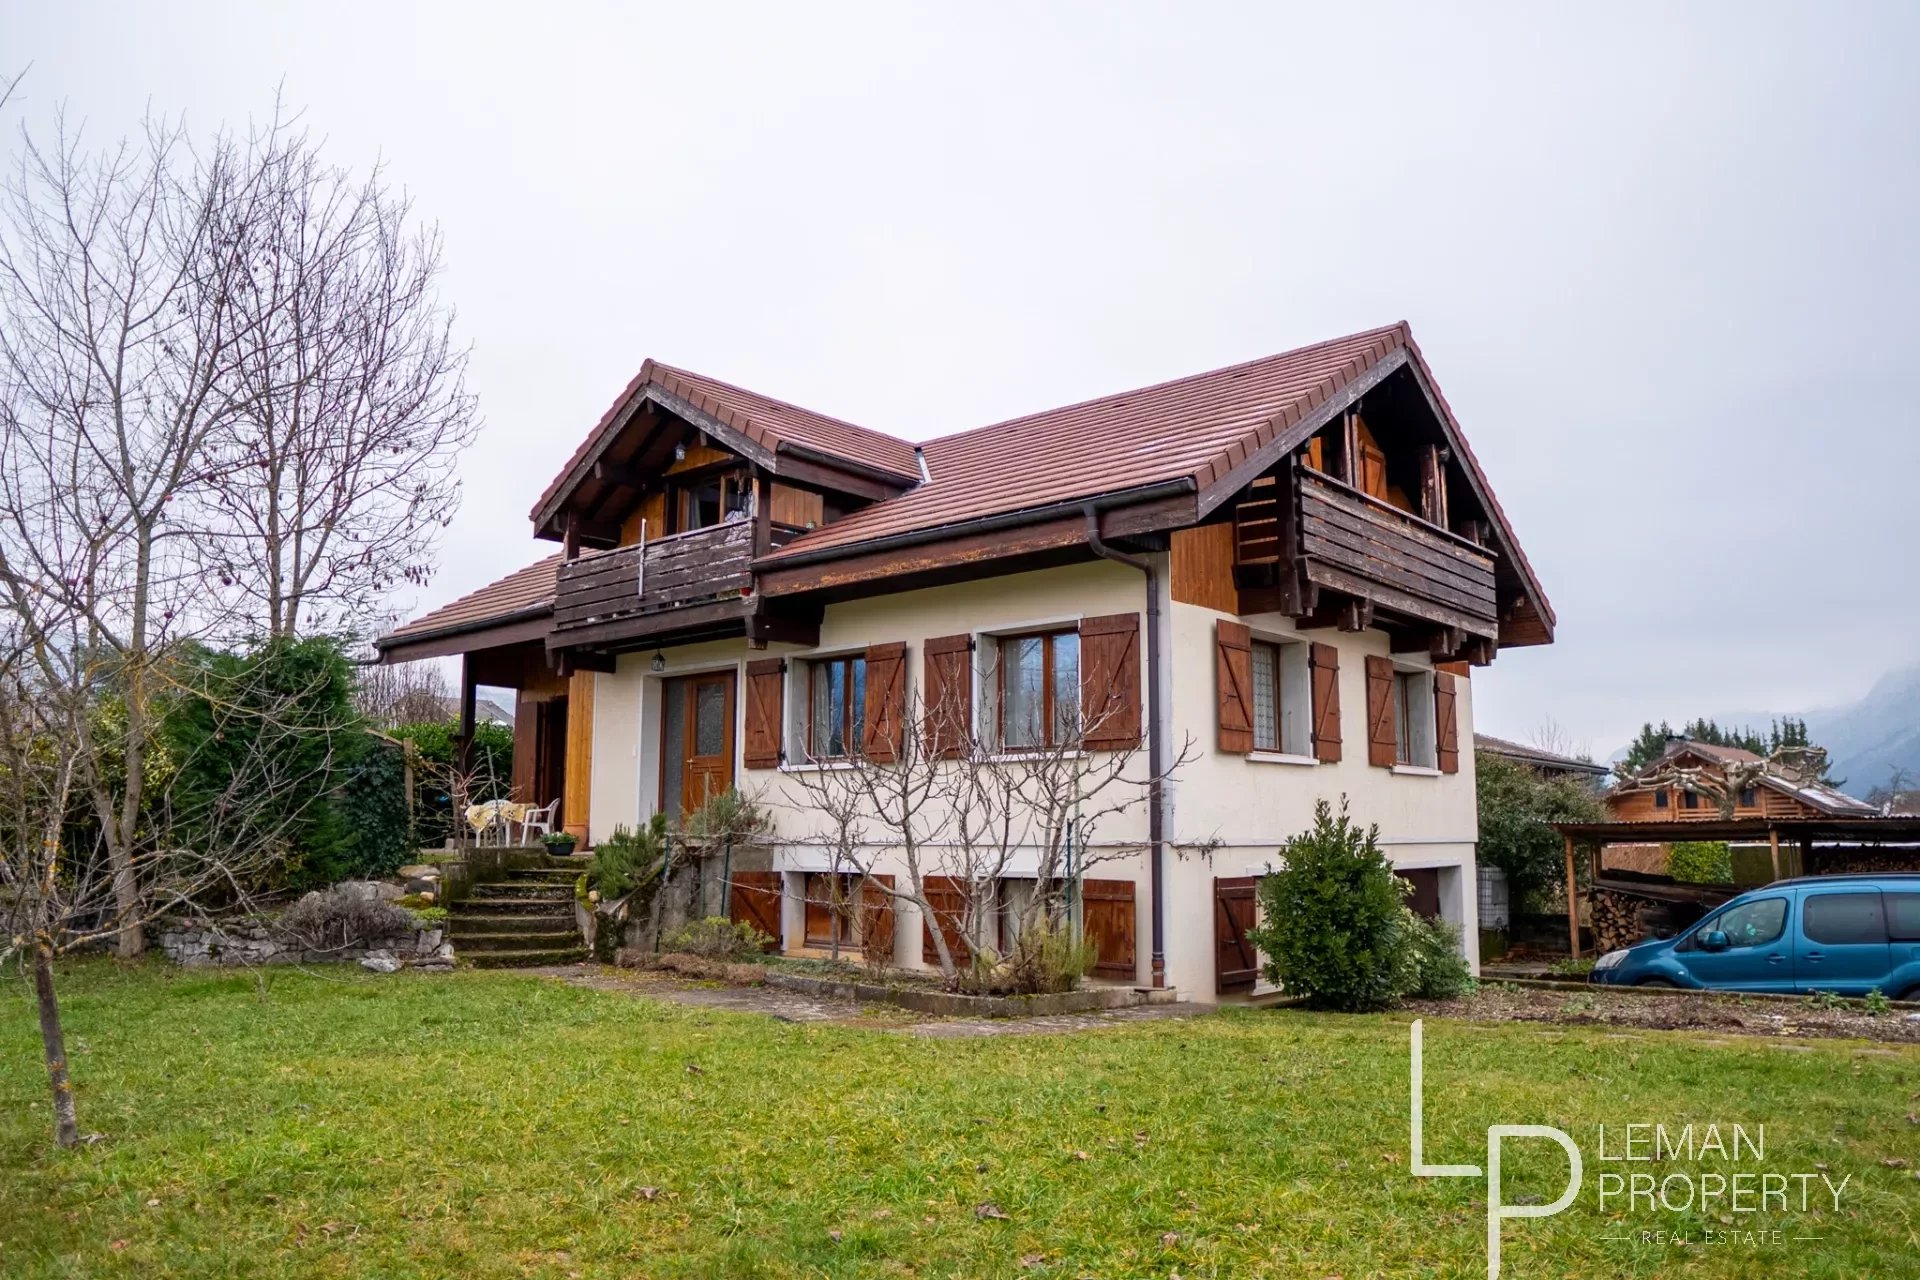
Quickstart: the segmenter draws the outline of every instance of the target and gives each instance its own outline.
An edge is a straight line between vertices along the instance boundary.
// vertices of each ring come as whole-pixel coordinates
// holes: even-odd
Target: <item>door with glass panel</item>
[[[662,726],[661,810],[676,818],[697,808],[709,798],[730,789],[734,781],[734,674],[730,671],[678,677],[665,681]]]

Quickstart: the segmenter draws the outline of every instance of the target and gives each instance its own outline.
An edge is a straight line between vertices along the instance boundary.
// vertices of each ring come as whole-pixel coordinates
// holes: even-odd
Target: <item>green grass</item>
[[[74,1153],[52,1149],[35,1023],[25,987],[10,980],[0,1010],[0,1274],[7,1277],[992,1276],[1484,1276],[1484,1186],[1471,1180],[1413,1180],[1407,1173],[1407,1018],[1242,1012],[1084,1033],[935,1042],[880,1030],[799,1026],[681,1007],[508,974],[275,976],[264,992],[248,977],[189,975],[96,963],[70,969],[64,987],[82,1127],[106,1138]],[[1574,1210],[1505,1228],[1508,1277],[1916,1275],[1918,1182],[1883,1159],[1920,1160],[1920,1054],[1826,1041],[1797,1053],[1757,1039],[1710,1047],[1684,1035],[1427,1022],[1428,1160],[1481,1163],[1488,1123],[1550,1123],[1572,1131],[1589,1155],[1589,1182]],[[1822,1239],[1764,1247],[1603,1242],[1601,1235],[1730,1226],[1680,1213],[1604,1217],[1594,1208],[1593,1126],[1655,1121],[1766,1125],[1768,1168],[1853,1175],[1843,1212],[1739,1221]],[[1509,1197],[1557,1194],[1563,1162],[1531,1143],[1509,1160]]]

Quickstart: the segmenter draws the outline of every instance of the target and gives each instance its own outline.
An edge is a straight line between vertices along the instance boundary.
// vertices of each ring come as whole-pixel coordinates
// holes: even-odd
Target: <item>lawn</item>
[[[514,974],[275,974],[264,989],[249,977],[190,975],[97,962],[68,970],[65,1003],[83,1126],[105,1138],[74,1153],[52,1149],[35,1024],[25,987],[10,980],[0,1008],[0,1276],[26,1277],[975,1276],[1485,1276],[1484,1184],[1474,1180],[1414,1180],[1408,1173],[1408,1018],[1247,1012],[1078,1033],[947,1041],[710,1012]],[[1920,1050],[1825,1041],[1794,1047],[1759,1040],[1427,1020],[1428,1161],[1481,1163],[1489,1123],[1548,1123],[1570,1131],[1588,1154],[1587,1186],[1565,1214],[1505,1226],[1507,1277],[1919,1275],[1914,1168],[1920,1166]],[[1599,1210],[1595,1142],[1595,1126],[1654,1122],[1765,1126],[1765,1170],[1852,1176],[1841,1210],[1731,1215]],[[1509,1149],[1507,1197],[1558,1195],[1565,1161],[1550,1143]],[[1640,1238],[1655,1229],[1690,1233],[1685,1246]],[[1779,1241],[1707,1234],[1779,1230]],[[1724,1161],[1658,1167],[1731,1172]]]

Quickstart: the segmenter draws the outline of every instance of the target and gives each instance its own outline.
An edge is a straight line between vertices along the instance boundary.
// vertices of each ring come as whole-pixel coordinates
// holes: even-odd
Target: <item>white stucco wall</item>
[[[1472,681],[1457,681],[1461,770],[1455,775],[1414,775],[1370,767],[1366,757],[1364,655],[1389,653],[1385,633],[1313,632],[1310,638],[1339,648],[1344,760],[1334,765],[1258,763],[1216,750],[1215,621],[1226,614],[1165,600],[1166,682],[1173,728],[1170,755],[1190,736],[1196,754],[1172,784],[1171,846],[1165,864],[1167,978],[1191,999],[1214,998],[1214,878],[1252,874],[1274,862],[1280,842],[1309,824],[1315,799],[1347,797],[1356,820],[1379,824],[1382,844],[1398,867],[1442,867],[1443,910],[1475,939],[1473,849],[1476,832],[1472,751]],[[1104,561],[835,604],[826,609],[817,650],[778,645],[752,652],[741,639],[665,649],[665,671],[651,672],[652,650],[625,655],[596,684],[591,819],[594,839],[651,815],[659,800],[661,678],[723,668],[736,672],[736,782],[772,811],[781,841],[775,866],[790,872],[826,869],[826,856],[804,842],[820,828],[790,770],[746,770],[740,758],[743,664],[755,657],[853,651],[878,642],[907,641],[910,700],[922,689],[923,641],[936,636],[1016,630],[1122,612],[1145,612],[1143,576],[1136,570]],[[1096,870],[1098,877],[1136,880],[1138,981],[1150,979],[1150,899],[1146,856],[1133,855]],[[1095,844],[1144,844],[1148,827],[1144,802],[1094,832]],[[899,913],[899,962],[919,963],[920,922],[907,908]],[[1288,618],[1269,615],[1241,619],[1258,633],[1282,640],[1295,632]],[[1210,854],[1178,853],[1177,849],[1217,841]],[[876,870],[900,872],[884,855]]]

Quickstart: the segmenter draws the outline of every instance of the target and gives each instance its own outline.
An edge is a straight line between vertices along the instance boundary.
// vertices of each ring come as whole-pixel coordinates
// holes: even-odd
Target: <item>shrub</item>
[[[1039,994],[1071,991],[1091,971],[1098,958],[1097,944],[1077,934],[1066,920],[1045,913],[1021,931],[1005,961],[1005,973],[1012,991],[1022,994]]]
[[[324,951],[343,950],[413,933],[416,927],[414,914],[406,909],[341,885],[330,889],[310,892],[282,913],[279,923],[282,930],[306,949]]]
[[[725,839],[731,838],[736,841],[769,829],[771,825],[768,815],[753,801],[733,787],[711,796],[698,807],[683,816],[680,831],[685,840],[703,851],[717,851]]]
[[[1667,861],[1667,873],[1676,880],[1693,883],[1719,884],[1733,882],[1733,869],[1729,845],[1722,841],[1685,841],[1672,844]]]
[[[1455,999],[1472,991],[1475,985],[1470,966],[1461,950],[1462,933],[1459,926],[1446,920],[1425,918],[1408,910],[1404,922],[1409,944],[1401,993],[1423,999],[1438,1000]]]
[[[1516,761],[1481,751],[1475,759],[1479,836],[1477,858],[1505,872],[1515,911],[1538,912],[1564,879],[1564,841],[1548,824],[1557,821],[1601,822],[1607,816],[1603,802],[1584,781],[1569,777],[1548,779]]]
[[[708,917],[701,920],[690,922],[670,932],[662,941],[663,951],[684,953],[715,960],[742,961],[761,954],[774,940],[748,923],[737,923],[722,917]]]
[[[637,832],[623,825],[616,827],[612,834],[597,846],[586,874],[587,885],[604,901],[617,900],[642,889],[648,902],[661,876],[667,833],[665,815],[657,813]]]
[[[1379,1010],[1389,1006],[1405,978],[1409,940],[1405,922],[1405,888],[1378,847],[1376,827],[1361,829],[1349,819],[1344,798],[1337,818],[1325,800],[1316,803],[1314,826],[1290,840],[1282,851],[1285,866],[1259,883],[1262,921],[1248,935],[1265,956],[1268,978],[1320,1007],[1349,1011]]]

